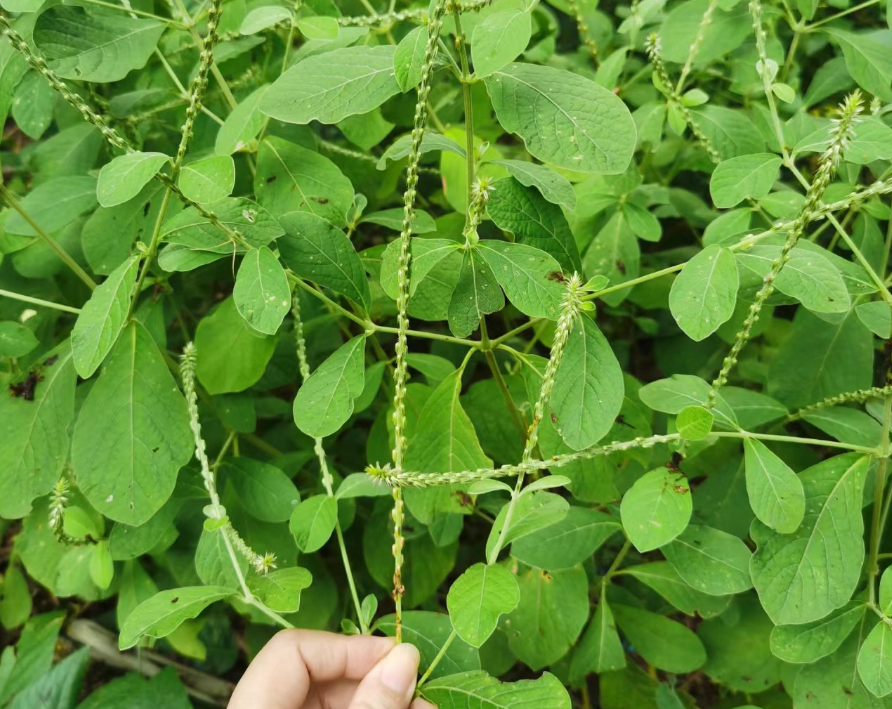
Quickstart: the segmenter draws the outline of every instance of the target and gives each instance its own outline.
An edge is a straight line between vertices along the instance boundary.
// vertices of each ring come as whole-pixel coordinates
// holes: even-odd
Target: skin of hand
[[[366,636],[344,636],[320,631],[286,630],[276,634],[254,659],[238,684],[228,705],[228,709],[435,709],[431,703],[419,698],[413,700],[419,662],[419,651],[410,644],[396,644],[393,638]]]

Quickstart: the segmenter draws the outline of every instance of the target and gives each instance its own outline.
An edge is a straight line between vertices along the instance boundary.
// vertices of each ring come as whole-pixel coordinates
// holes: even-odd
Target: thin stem
[[[462,29],[460,8],[454,4],[453,11],[461,70],[461,79],[464,113],[467,185],[466,189],[466,213],[469,209],[471,205],[475,179],[474,120],[473,113],[473,105],[471,93],[471,78],[469,66],[467,43]],[[466,214],[466,229],[468,224],[469,214]]]
[[[480,323],[482,348],[489,368],[500,391],[514,423],[524,439],[526,436],[526,426],[523,421],[500,369],[493,351],[490,345],[486,327],[485,318],[481,316]]]
[[[94,5],[114,10],[122,11],[132,15],[143,17],[164,23],[183,30],[187,29],[186,25],[176,20],[133,8],[111,3],[105,2],[101,0],[82,0],[85,2]]]
[[[5,185],[0,184],[0,194],[7,203],[32,229],[47,245],[71,270],[90,290],[94,290],[98,285],[81,267],[44,229],[39,226],[25,210],[13,193],[7,189]]]
[[[457,635],[456,631],[453,629],[433,660],[428,668],[418,681],[416,687],[416,694],[425,683],[443,658],[454,640],[456,639]]]
[[[805,27],[803,31],[810,32],[823,25],[863,9],[880,3],[882,0],[865,0],[867,1],[839,12],[831,16],[810,24]]]
[[[292,17],[287,37],[281,70],[281,73],[285,73],[293,46],[296,28],[297,26],[297,16],[303,1],[304,0],[295,0],[294,4]]]
[[[34,305],[53,309],[74,314],[78,314],[82,311],[80,309],[20,294],[10,291],[0,289],[0,297],[5,297]]]
[[[351,566],[347,552],[345,541],[339,520],[335,520],[336,535],[343,564],[358,620],[363,634],[367,634],[369,630],[363,616]],[[296,294],[292,299],[292,313],[294,318],[296,350],[301,378],[304,384],[308,380],[311,374],[306,352],[306,343],[303,333],[303,324],[300,314],[299,298]],[[314,436],[314,449],[320,469],[322,481],[328,497],[334,498],[333,479],[329,469],[322,439]]]
[[[611,578],[619,573],[619,567],[631,548],[631,540],[626,536],[625,542],[602,579],[604,583],[609,582]]]
[[[705,37],[705,33],[711,23],[712,15],[719,4],[718,0],[711,0],[699,24],[697,34],[689,49],[688,55],[675,88],[675,93],[680,95],[683,90],[686,79],[690,71]]]
[[[885,522],[884,507],[884,487],[886,483],[888,460],[890,451],[889,436],[892,419],[892,395],[887,395],[884,402],[883,421],[880,444],[880,458],[876,474],[869,552],[867,563],[869,599],[871,603],[876,603],[876,579],[879,570],[877,560],[880,544]]]

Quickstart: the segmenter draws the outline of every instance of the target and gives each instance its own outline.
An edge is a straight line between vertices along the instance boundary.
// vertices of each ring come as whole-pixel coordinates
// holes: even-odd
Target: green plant
[[[422,650],[421,695],[441,707],[873,709],[892,696],[892,552],[887,533],[892,415],[892,127],[892,30],[879,2],[640,0],[600,5],[590,0],[434,0],[429,5],[359,0],[153,2],[0,0],[0,115],[11,120],[3,137],[0,231],[0,376],[10,395],[0,399],[0,528],[4,535],[0,621],[10,636],[0,659],[0,706],[115,707],[163,699],[179,707],[226,703],[221,676],[245,666],[231,636],[251,655],[282,626],[392,634]],[[74,643],[101,647],[105,627],[156,667],[176,653],[193,671],[114,678]]]

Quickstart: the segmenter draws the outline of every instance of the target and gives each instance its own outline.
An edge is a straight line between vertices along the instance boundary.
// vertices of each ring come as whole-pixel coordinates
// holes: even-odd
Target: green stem
[[[143,17],[167,24],[182,30],[188,29],[186,25],[178,21],[134,8],[120,5],[99,0],[83,0],[83,2],[102,7],[114,10],[122,11],[132,15]]]
[[[883,421],[880,444],[879,463],[877,468],[870,539],[869,554],[867,562],[869,599],[871,603],[876,603],[876,578],[879,570],[877,561],[881,539],[884,528],[888,510],[884,510],[884,487],[886,483],[888,460],[890,452],[889,436],[892,419],[892,395],[886,395],[884,404]]]
[[[836,20],[840,18],[874,5],[879,4],[882,0],[866,0],[866,1],[842,11],[816,22],[806,26],[803,31],[810,32],[819,27],[825,24]]]
[[[456,29],[456,34],[461,70],[461,78],[464,112],[467,186],[466,191],[466,221],[465,228],[467,229],[475,179],[475,166],[474,129],[473,105],[471,93],[471,76],[469,66],[467,44],[461,25],[461,15],[459,7],[454,4],[452,11]]]
[[[72,271],[90,290],[94,290],[98,285],[65,250],[43,229],[34,221],[11,191],[7,189],[5,185],[0,184],[0,194],[7,203],[32,229],[47,245]]]
[[[0,297],[5,297],[34,305],[53,309],[74,314],[78,314],[82,311],[80,309],[48,301],[1,289],[0,290]]]
[[[500,391],[514,423],[523,438],[526,438],[526,426],[523,421],[500,369],[489,341],[486,325],[484,317],[480,317],[480,324],[482,349],[489,368]]]
[[[416,694],[418,694],[420,688],[424,685],[431,675],[433,671],[439,664],[445,655],[452,643],[456,639],[457,635],[456,630],[452,630],[450,634],[432,661],[428,668],[418,681],[416,687]]]

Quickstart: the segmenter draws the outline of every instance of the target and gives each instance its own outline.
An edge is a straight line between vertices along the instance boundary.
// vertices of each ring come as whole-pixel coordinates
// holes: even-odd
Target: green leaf
[[[300,19],[297,24],[298,28],[305,37],[310,40],[315,39],[324,39],[329,40],[336,39],[338,35],[339,27],[337,20],[333,17],[329,17],[319,15]]]
[[[808,309],[817,313],[838,313],[848,311],[851,305],[851,299],[842,274],[836,265],[818,251],[795,247],[789,254],[789,259],[775,280],[775,285],[778,291],[797,299]],[[762,279],[770,273],[774,260],[780,257],[780,246],[758,245],[749,252],[737,256],[738,262],[754,272]]]
[[[27,135],[37,141],[49,127],[53,119],[53,110],[58,96],[53,88],[39,72],[29,71],[16,88],[12,108],[12,117],[18,127]]]
[[[512,63],[490,75],[485,82],[499,121],[508,132],[516,133],[523,139],[530,154],[545,162],[574,171],[614,174],[624,172],[631,160],[636,141],[635,125],[627,108],[613,92],[580,75],[555,68],[530,64]]]
[[[405,456],[405,464],[410,469],[422,472],[457,472],[492,466],[492,460],[486,456],[481,447],[474,426],[460,403],[460,395],[462,371],[456,370],[443,379],[433,391],[421,411],[414,434],[410,437]],[[405,490],[405,499],[410,512],[423,523],[431,524],[437,516],[448,513],[468,514],[472,511],[455,494],[457,490],[463,490],[464,486],[447,485],[423,490]]]
[[[419,156],[431,152],[444,151],[458,155],[464,159],[466,155],[466,150],[452,139],[433,131],[425,131],[419,150]],[[412,133],[399,137],[385,152],[377,162],[377,169],[382,170],[386,169],[388,162],[399,160],[409,155],[412,149]]]
[[[621,511],[623,526],[630,540],[639,552],[644,553],[660,547],[668,543],[685,530],[692,514],[691,495],[687,480],[683,474],[663,467],[649,472],[639,478],[623,497],[621,505]]]
[[[888,304],[882,301],[872,301],[874,302],[862,303],[855,307],[855,311],[862,323],[877,336],[882,339],[889,339],[892,335],[892,310]]]
[[[572,211],[576,209],[577,199],[571,183],[558,173],[547,166],[521,160],[505,160],[493,160],[492,165],[498,165],[505,168],[511,176],[523,185],[529,187],[535,187],[547,201]]]
[[[125,650],[136,645],[144,637],[159,638],[167,636],[175,630],[185,621],[196,617],[211,604],[232,594],[232,589],[213,586],[179,588],[163,591],[141,604],[128,616],[121,629],[119,640],[120,649]]]
[[[445,645],[453,630],[449,616],[445,614],[423,611],[403,611],[402,617],[403,625],[402,630],[404,642],[408,642],[416,646],[421,653],[420,671],[425,672]],[[480,669],[481,664],[478,650],[472,647],[456,636],[432,671],[431,679],[435,680],[441,677]],[[389,636],[395,635],[395,620],[392,614],[379,619],[375,626]]]
[[[710,193],[716,207],[723,208],[733,207],[747,198],[760,199],[767,196],[778,176],[782,160],[779,156],[768,153],[762,153],[751,155],[745,155],[722,161],[713,172],[710,181]]]
[[[709,595],[720,596],[741,593],[753,587],[749,571],[751,553],[745,544],[738,538],[714,528],[691,524],[671,543],[661,550],[682,579],[693,588]]]
[[[292,12],[288,8],[272,5],[269,5],[252,8],[245,16],[239,27],[239,33],[243,35],[252,35],[273,27],[278,24],[287,21],[290,23],[293,17]],[[335,28],[335,36],[337,36],[337,25]],[[319,18],[322,19],[334,19],[332,18]]]
[[[519,243],[535,247],[553,256],[567,273],[582,270],[578,249],[566,219],[560,208],[544,199],[537,190],[524,186],[515,177],[497,181],[487,207],[488,215],[500,229],[513,233]]]
[[[196,375],[209,394],[219,394],[244,391],[260,380],[275,350],[275,338],[258,332],[239,314],[233,298],[228,298],[216,308],[211,315],[201,320],[196,331],[195,342],[197,353]]]
[[[371,303],[370,289],[363,265],[351,242],[344,232],[318,216],[303,212],[291,212],[278,220],[287,233],[277,241],[281,257],[297,276],[317,283],[349,298],[368,309]]]
[[[260,204],[276,217],[282,217],[294,212],[308,212],[329,221],[336,226],[345,226],[347,213],[353,207],[354,193],[353,186],[334,163],[320,154],[276,137],[268,137],[260,146],[254,189]]]
[[[855,33],[834,27],[825,27],[821,30],[838,41],[842,49],[846,65],[852,77],[866,91],[888,101],[892,100],[892,89],[889,84],[892,80],[892,58],[889,54],[887,45],[873,36],[863,33]]]
[[[517,581],[514,575],[502,566],[477,563],[464,572],[451,586],[446,601],[453,627],[460,638],[473,647],[479,648],[494,632],[501,616],[514,610],[519,603],[520,593]]]
[[[240,555],[236,557],[235,564],[230,556],[225,535],[226,531],[222,528],[211,529],[206,525],[202,530],[195,552],[194,564],[196,573],[202,582],[208,585],[223,586],[230,588],[235,592],[240,588],[239,578],[236,571],[236,566],[243,577],[247,575],[249,565],[247,559]]]
[[[289,527],[299,549],[305,553],[311,553],[317,551],[327,542],[334,530],[337,523],[338,507],[336,498],[320,494],[309,498],[301,502],[294,510],[289,523]]]
[[[695,66],[709,63],[731,52],[743,43],[750,35],[743,27],[749,23],[750,18],[745,6],[729,7],[730,3],[713,7],[709,23],[704,24],[701,31],[701,23],[710,5],[709,0],[688,0],[675,6],[668,14],[661,28],[662,55],[665,61],[685,63],[691,51],[691,47],[696,44]]]
[[[95,178],[83,176],[57,177],[31,190],[20,202],[23,209],[42,230],[48,233],[53,233],[72,223],[82,214],[94,208],[97,203]],[[38,236],[31,225],[19,214],[15,212],[6,220],[3,230],[6,234],[22,236]]]
[[[624,210],[617,210],[595,237],[584,254],[583,267],[587,274],[606,278],[615,285],[637,278],[640,271],[640,251],[639,242],[626,218]],[[605,295],[602,299],[609,305],[618,306],[629,294],[629,288]]]
[[[892,628],[881,619],[873,628],[862,645],[858,654],[857,665],[859,675],[866,688],[875,696],[882,697],[892,692]]]
[[[398,232],[402,231],[404,208],[394,208],[363,215],[359,223],[371,223],[380,225]],[[423,234],[432,233],[437,230],[436,223],[429,213],[419,209],[415,211],[415,216],[413,220],[411,230],[411,234]]]
[[[621,529],[621,525],[616,519],[605,513],[583,507],[571,506],[563,519],[545,528],[530,534],[514,542],[511,551],[512,556],[528,565],[549,571],[556,571],[572,568],[588,559],[611,537]]]
[[[97,185],[97,197],[100,204],[106,208],[115,206],[128,201],[138,195],[145,186],[170,159],[166,154],[155,152],[145,153],[137,152],[127,154],[117,157],[103,167],[99,174],[99,179]]]
[[[408,33],[399,43],[394,54],[393,65],[395,76],[400,89],[404,93],[414,88],[420,83],[422,76],[423,63],[428,37],[428,31],[426,27],[420,26]]]
[[[108,589],[114,577],[114,563],[109,550],[108,541],[102,540],[92,546],[92,552],[90,562],[90,577],[97,587],[104,590]]]
[[[261,99],[260,108],[265,115],[287,123],[306,124],[314,120],[327,124],[335,124],[348,116],[367,113],[401,91],[393,72],[395,47],[387,45],[374,46],[362,46],[342,48],[307,58],[294,65],[273,84]]]
[[[744,155],[764,152],[765,142],[755,124],[746,114],[726,107],[709,104],[691,110],[693,122],[703,132],[711,146],[717,151],[722,160]],[[744,22],[749,25],[749,17]]]
[[[233,230],[238,231],[249,245],[255,248],[266,245],[283,234],[283,229],[270,213],[248,198],[227,198],[213,205],[214,211],[221,223]],[[201,216],[195,208],[188,208],[166,222],[162,228],[162,237],[171,244],[177,244],[209,253],[231,256],[234,251],[237,253],[246,251],[243,247],[233,245],[218,228]]]
[[[705,248],[686,264],[673,283],[669,298],[669,305],[673,316],[681,329],[693,340],[702,341],[733,316],[739,283],[737,267],[733,253],[715,244]]]
[[[578,638],[588,617],[589,605],[587,576],[581,567],[547,574],[537,569],[530,569],[520,574],[518,580],[520,587],[520,603],[505,622],[510,629],[509,646],[517,658],[534,670],[553,664],[565,656],[571,646]]]
[[[625,202],[622,206],[622,214],[625,221],[633,233],[641,239],[653,242],[658,242],[662,235],[662,227],[658,218],[645,208],[633,202]]]
[[[216,202],[230,195],[234,187],[235,181],[235,165],[230,155],[216,155],[184,165],[179,175],[178,184],[186,197],[198,203],[207,203]]]
[[[421,695],[437,706],[453,709],[475,709],[480,706],[489,709],[515,709],[522,706],[529,706],[538,709],[571,709],[570,696],[559,680],[548,672],[535,680],[522,680],[511,683],[503,683],[483,672],[466,672],[445,677],[425,683]]]
[[[559,522],[566,517],[570,506],[566,499],[554,493],[541,491],[520,496],[515,504],[510,525],[502,542],[503,549],[513,542],[538,531],[543,530]],[[501,510],[490,532],[486,548],[486,553],[488,557],[501,533],[507,516],[508,505],[504,505]]]
[[[92,293],[89,301],[84,305],[72,331],[71,344],[75,367],[80,377],[86,379],[93,375],[114,345],[124,325],[129,312],[130,300],[136,280],[140,262],[139,257],[132,257],[120,266],[101,284]]]
[[[782,534],[789,534],[796,531],[803,519],[805,512],[805,498],[802,483],[790,467],[759,440],[747,437],[744,441],[746,483],[750,504],[757,518],[767,526]]]
[[[323,438],[337,432],[353,413],[355,399],[362,393],[365,379],[365,335],[359,335],[340,347],[319,366],[300,388],[294,401],[293,410],[295,424],[303,432],[311,437]]]
[[[792,534],[775,534],[755,521],[752,535],[758,546],[751,563],[752,579],[763,606],[775,624],[801,624],[820,619],[847,603],[857,587],[864,557],[863,524],[861,512],[862,491],[870,460],[856,454],[846,454],[831,458],[804,471],[799,476],[805,490],[806,512],[802,525]]]
[[[409,287],[409,315],[427,320],[446,320],[448,313],[448,306],[457,283],[463,255],[460,245],[448,239],[428,239],[410,238],[411,272]],[[380,284],[385,293],[395,301],[398,296],[398,284],[397,273],[400,248],[400,242],[398,238],[388,245],[382,257]]]
[[[639,396],[644,404],[656,411],[672,414],[678,414],[689,406],[704,406],[707,402],[710,385],[704,380],[692,375],[676,374],[669,378],[655,381],[639,389]],[[711,410],[716,420],[726,427],[739,428],[734,412],[724,400],[720,394],[716,399],[715,408]]]
[[[716,617],[726,610],[731,599],[731,596],[710,596],[689,586],[678,574],[670,563],[665,561],[657,561],[623,569],[620,573],[631,576],[655,591],[681,612],[691,616],[697,614],[704,618]]]
[[[242,261],[236,277],[233,298],[237,309],[246,322],[259,332],[271,335],[276,333],[290,308],[291,292],[286,274],[275,255],[266,246],[249,251]]]
[[[87,262],[94,273],[108,276],[131,256],[133,244],[141,235],[151,234],[163,201],[163,195],[166,190],[158,181],[149,181],[137,196],[126,202],[111,208],[98,207],[87,219],[82,231],[82,246]],[[168,209],[172,214],[176,207],[174,203],[169,203]]]
[[[784,625],[776,626],[771,633],[770,641],[772,653],[785,662],[800,664],[811,664],[835,652],[865,616],[866,606],[862,603],[853,602],[821,619],[803,625]]]
[[[488,240],[479,242],[478,250],[490,267],[493,274],[513,305],[526,315],[557,320],[560,310],[560,306],[565,289],[554,277],[561,278],[561,266],[554,258],[539,249],[523,244]]]
[[[714,417],[711,412],[704,408],[699,406],[688,406],[681,410],[676,419],[676,427],[680,436],[686,440],[700,440],[706,437],[712,430],[712,426],[714,421]]]
[[[257,138],[262,128],[263,117],[259,109],[259,104],[269,85],[264,85],[257,89],[241,101],[226,118],[217,135],[215,145],[215,151],[217,155],[231,155],[247,147],[250,142]]]
[[[301,592],[311,586],[313,578],[312,574],[306,569],[298,567],[292,567],[277,570],[261,576],[251,576],[248,580],[249,589],[271,610],[281,613],[292,613],[298,611],[300,607]]]
[[[163,505],[173,492],[179,469],[192,458],[194,448],[186,403],[150,334],[138,322],[131,322],[123,331],[81,409],[74,431],[72,443],[72,462],[79,488],[97,511],[114,520],[136,526],[148,521]]]
[[[30,329],[14,321],[0,321],[0,356],[5,357],[17,358],[27,354],[37,347],[39,342]]]
[[[583,677],[593,672],[599,674],[623,669],[626,665],[625,651],[622,645],[612,612],[603,593],[598,602],[594,616],[572,656],[570,666],[570,678]]]
[[[20,567],[14,563],[7,567],[0,589],[0,622],[6,630],[12,630],[21,626],[30,618],[33,606],[31,595],[27,580]]]
[[[800,308],[794,317],[792,330],[784,340],[771,361],[768,371],[768,392],[792,410],[842,393],[869,388],[872,382],[873,354],[873,336],[853,313],[833,318],[820,318]],[[819,357],[802,357],[803,352],[821,353]]]
[[[555,380],[550,402],[555,426],[565,443],[575,450],[580,450],[593,445],[603,438],[611,428],[622,406],[624,395],[624,387],[622,371],[610,345],[593,320],[583,315],[578,319],[569,337]]]
[[[522,8],[511,8],[488,14],[474,29],[471,42],[471,55],[475,73],[478,78],[485,78],[514,60],[523,52],[531,38],[531,13]]]
[[[56,664],[46,673],[40,676],[22,692],[17,695],[10,705],[10,709],[29,709],[40,706],[62,709],[72,709],[80,692],[82,679],[90,662],[90,650],[84,646]]]
[[[229,482],[234,488],[240,503],[250,515],[264,522],[283,522],[289,520],[300,499],[300,495],[294,483],[281,469],[270,464],[241,456],[230,459],[223,467]]]
[[[645,610],[624,605],[614,604],[613,613],[619,628],[640,655],[650,664],[659,669],[678,674],[691,672],[701,667],[706,661],[706,652],[700,639],[687,627],[665,617]]]
[[[126,77],[130,71],[143,68],[154,51],[165,28],[164,24],[155,20],[135,19],[127,14],[93,6],[85,7],[58,5],[41,12],[34,28],[34,42],[48,61],[48,67],[63,79],[102,83],[118,81]]]
[[[34,386],[33,399],[5,395],[0,398],[0,418],[3,422],[3,435],[0,439],[0,485],[5,492],[0,497],[0,515],[8,519],[24,517],[30,510],[32,500],[48,493],[59,478],[68,456],[68,428],[74,419],[74,390],[77,379],[69,345],[64,341],[44,360],[40,369],[43,379]]]
[[[464,251],[458,281],[450,301],[448,312],[449,328],[456,337],[465,338],[477,330],[482,316],[501,310],[505,304],[503,293],[492,269],[485,258],[474,249]]]
[[[783,664],[771,654],[769,640],[773,625],[753,595],[749,594],[735,598],[727,615],[701,623],[697,631],[709,658],[702,669],[712,680],[734,691],[755,694],[776,685],[782,678]]]

